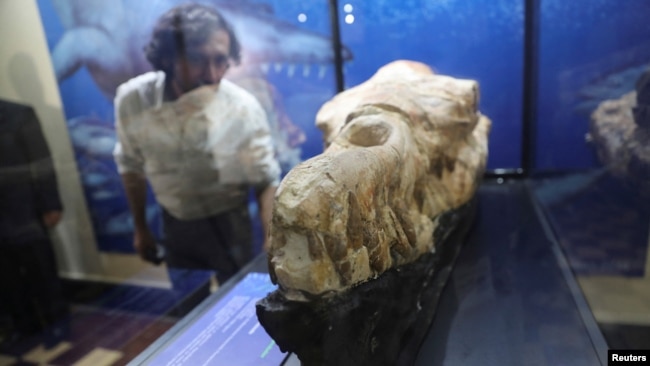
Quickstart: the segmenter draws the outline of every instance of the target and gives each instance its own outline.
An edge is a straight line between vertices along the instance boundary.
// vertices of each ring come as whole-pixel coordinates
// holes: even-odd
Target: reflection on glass
[[[625,1],[597,0],[585,7],[573,2],[546,0],[540,2],[539,51],[539,78],[535,163],[538,177],[533,184],[535,195],[548,218],[558,243],[577,279],[610,349],[625,348],[645,349],[650,346],[641,334],[648,334],[648,319],[650,304],[644,291],[638,291],[648,286],[648,247],[650,243],[650,174],[650,153],[647,149],[650,139],[646,122],[634,112],[644,108],[643,94],[647,87],[643,80],[650,67],[650,28],[646,25],[650,4],[642,0]]]
[[[181,1],[171,0],[157,2],[145,5],[137,3],[106,4],[40,0],[39,5],[53,58],[54,67],[60,82],[61,93],[98,241],[99,251],[132,253],[131,240],[132,224],[110,152],[115,141],[112,100],[117,86],[131,77],[148,71],[151,67],[144,57],[142,49],[148,40],[154,22],[159,15]],[[322,149],[320,133],[313,125],[313,118],[317,110],[334,92],[331,42],[329,38],[330,28],[327,2],[270,1],[251,3],[232,1],[215,3],[217,7],[231,23],[242,44],[242,63],[231,66],[224,77],[254,94],[264,109],[269,122],[278,160],[284,173],[302,160],[319,153]],[[112,29],[101,52],[91,52],[92,68],[85,68],[83,59],[79,59],[85,37],[91,37],[92,32],[76,31],[95,27]],[[152,194],[148,193],[147,220],[156,232],[160,232],[160,212]],[[101,14],[101,17],[78,18],[71,14]],[[100,139],[107,148],[96,152]],[[305,22],[296,19],[296,14],[304,14]],[[306,22],[308,14],[319,14],[311,18]],[[256,214],[256,207],[250,206],[251,213]],[[139,14],[137,18],[124,14]]]

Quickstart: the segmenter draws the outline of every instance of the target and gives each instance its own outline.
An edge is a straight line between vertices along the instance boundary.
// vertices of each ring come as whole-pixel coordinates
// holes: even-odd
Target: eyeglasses
[[[188,52],[185,56],[186,61],[188,62],[189,66],[193,68],[197,68],[202,70],[209,66],[214,65],[217,69],[222,70],[228,69],[230,65],[229,57],[225,55],[220,54],[213,56],[206,55],[201,53]]]

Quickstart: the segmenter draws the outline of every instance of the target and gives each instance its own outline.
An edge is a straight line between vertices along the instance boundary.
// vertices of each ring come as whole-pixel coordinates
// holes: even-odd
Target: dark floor
[[[66,282],[65,292],[70,304],[70,316],[55,323],[44,332],[18,337],[7,333],[0,340],[0,366],[11,365],[34,365],[39,364],[92,366],[125,365],[174,325],[187,310],[191,308],[209,293],[208,288],[202,285],[190,293],[179,294],[167,289],[149,288],[125,285],[117,286],[75,282]]]
[[[73,306],[70,318],[63,320],[56,325],[58,334],[54,335],[45,333],[33,335],[19,340],[5,341],[0,347],[0,365],[34,365],[38,364],[57,365],[71,365],[77,363],[84,364],[84,357],[91,355],[96,351],[106,356],[98,358],[94,356],[94,366],[109,365],[124,365],[136,356],[172,326],[177,320],[173,318],[163,318],[138,314],[121,313],[98,308]]]

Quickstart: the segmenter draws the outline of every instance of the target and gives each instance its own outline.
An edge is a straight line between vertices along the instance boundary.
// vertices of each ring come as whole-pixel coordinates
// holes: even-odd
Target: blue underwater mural
[[[369,1],[359,0],[339,1],[342,42],[354,53],[354,59],[345,64],[345,86],[354,86],[366,80],[381,66],[396,59],[410,59],[425,63],[439,73],[459,78],[477,79],[480,84],[480,110],[493,121],[489,144],[488,169],[521,167],[523,62],[524,0],[447,0],[443,1],[409,0],[404,1],[384,0]]]
[[[479,81],[481,90],[481,111],[493,120],[488,169],[522,167],[522,145],[528,142],[522,140],[524,33],[526,0],[445,0],[438,1],[416,0],[380,0],[374,1],[349,0],[340,2],[339,13],[343,43],[353,52],[355,58],[345,65],[345,79],[347,88],[366,80],[381,65],[399,58],[413,59],[426,63],[440,73]],[[650,2],[643,0],[601,0],[587,1],[539,0],[531,2],[536,8],[537,34],[533,35],[537,42],[536,79],[535,91],[536,125],[533,146],[526,146],[533,152],[532,168],[537,171],[558,171],[590,169],[598,165],[592,147],[585,140],[591,113],[601,101],[618,97],[632,90],[637,78],[650,64],[650,27],[648,21]]]

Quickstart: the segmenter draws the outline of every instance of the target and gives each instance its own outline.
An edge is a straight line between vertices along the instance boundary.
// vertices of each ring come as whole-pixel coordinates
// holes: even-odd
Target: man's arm
[[[117,140],[113,154],[123,184],[134,225],[133,246],[142,259],[150,262],[155,256],[156,248],[155,239],[147,224],[146,215],[146,192],[147,188],[144,170],[144,157],[140,151],[137,138],[133,136],[129,129],[133,122],[128,119],[142,111],[140,96],[137,92],[137,86],[126,83],[117,88],[114,104],[116,120],[115,124]]]
[[[256,196],[259,207],[260,217],[262,223],[264,235],[264,241],[263,248],[267,251],[270,247],[270,228],[272,215],[273,203],[275,192],[277,187],[274,185],[267,185],[266,187],[260,188],[256,190]]]
[[[155,240],[147,224],[145,211],[146,201],[146,181],[143,174],[134,172],[126,172],[121,174],[121,178],[125,189],[127,199],[134,223],[134,246],[140,257],[149,261],[156,249]]]

